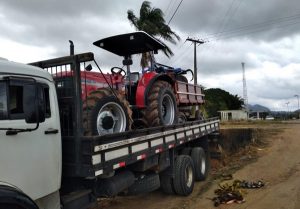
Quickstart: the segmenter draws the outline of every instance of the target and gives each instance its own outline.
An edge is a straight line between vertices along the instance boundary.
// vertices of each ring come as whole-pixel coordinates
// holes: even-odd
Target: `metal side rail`
[[[138,161],[176,147],[193,140],[201,140],[202,137],[218,131],[220,122],[218,118],[210,118],[212,119],[189,122],[182,124],[144,129],[100,136],[86,137],[81,137],[82,159],[83,164],[81,166],[81,176],[86,177],[93,177],[112,172],[117,169],[134,163]],[[72,163],[69,163],[64,166],[68,166],[67,170],[71,171]],[[64,141],[70,143],[71,139],[65,138]]]

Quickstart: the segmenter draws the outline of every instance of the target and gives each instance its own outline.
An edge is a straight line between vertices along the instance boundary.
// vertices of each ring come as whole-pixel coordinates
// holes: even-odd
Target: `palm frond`
[[[167,41],[171,42],[172,44],[176,44],[180,39],[180,37],[173,31],[171,29],[166,23],[164,18],[164,14],[162,10],[158,8],[153,7],[152,9],[151,4],[149,1],[144,1],[141,6],[140,11],[140,16],[138,17],[137,18],[132,10],[128,10],[127,15],[128,13],[127,17],[131,24],[135,26],[136,30],[142,30],[151,35],[155,37],[160,37]],[[164,54],[169,57],[173,55],[173,53],[170,48],[166,45],[166,47],[163,51]],[[141,64],[143,67],[146,63],[144,62],[147,61],[147,54],[143,54],[142,57]]]
[[[144,1],[142,4],[141,8],[140,9],[140,20],[144,20],[148,18],[148,14],[150,13],[151,9],[151,3],[148,1]]]
[[[138,18],[133,14],[135,13],[131,10],[128,10],[127,13],[127,17],[131,24],[135,26],[136,29],[138,29],[138,24],[137,26]]]

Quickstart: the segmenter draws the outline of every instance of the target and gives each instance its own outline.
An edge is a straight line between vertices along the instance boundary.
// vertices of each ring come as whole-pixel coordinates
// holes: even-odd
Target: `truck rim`
[[[122,107],[117,103],[113,102],[109,102],[102,107],[98,113],[97,120],[97,130],[99,135],[101,135],[111,133],[122,132],[126,130],[126,115]]]
[[[204,174],[205,174],[206,168],[206,160],[207,159],[203,158],[201,160],[201,173]]]
[[[191,187],[193,180],[193,174],[192,167],[190,166],[188,166],[185,171],[186,181],[186,183],[187,187]]]
[[[174,103],[170,95],[167,94],[163,96],[162,103],[162,119],[164,123],[164,124],[169,125],[173,124],[174,119],[175,115],[175,112]]]

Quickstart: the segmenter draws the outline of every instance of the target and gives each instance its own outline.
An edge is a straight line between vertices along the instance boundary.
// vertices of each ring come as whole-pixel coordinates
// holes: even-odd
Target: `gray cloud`
[[[241,0],[225,1],[218,1],[190,0],[189,3],[184,2],[173,23],[179,30],[185,31],[192,35],[196,35],[200,38],[205,38],[207,34],[214,34],[219,33],[217,38],[226,38],[234,36],[251,38],[257,40],[262,40],[279,39],[287,35],[291,35],[299,32],[300,18],[300,13],[299,2],[296,0],[290,0],[288,3],[280,0],[274,0],[262,1],[258,0],[246,1]]]

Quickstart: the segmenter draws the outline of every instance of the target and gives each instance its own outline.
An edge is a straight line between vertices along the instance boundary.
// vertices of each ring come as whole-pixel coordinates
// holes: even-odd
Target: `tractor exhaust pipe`
[[[74,45],[72,40],[69,40],[70,46],[70,54],[71,56],[74,55]]]

